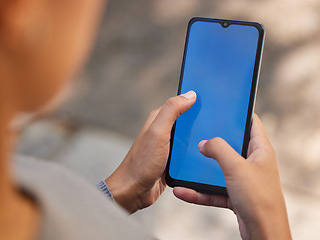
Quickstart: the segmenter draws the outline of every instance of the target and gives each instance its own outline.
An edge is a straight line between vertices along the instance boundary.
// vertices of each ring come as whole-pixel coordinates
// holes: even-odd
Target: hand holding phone
[[[245,159],[223,140],[219,138],[204,141],[199,144],[199,151],[206,156],[217,160],[223,171],[226,181],[229,197],[199,193],[191,189],[176,187],[174,191],[175,196],[187,202],[202,205],[219,207],[231,209],[236,214],[238,219],[240,232],[243,239],[262,239],[291,239],[290,231],[284,198],[281,185],[275,152],[270,142],[259,118],[255,114],[253,119],[247,159]]]
[[[164,172],[167,161],[170,144],[171,130],[175,121],[180,115],[188,110],[196,102],[196,94],[191,91],[188,93],[170,98],[160,107],[152,111],[149,115],[130,150],[118,168],[105,180],[116,202],[130,213],[134,212],[151,205],[157,200],[164,190],[166,186],[164,179]]]

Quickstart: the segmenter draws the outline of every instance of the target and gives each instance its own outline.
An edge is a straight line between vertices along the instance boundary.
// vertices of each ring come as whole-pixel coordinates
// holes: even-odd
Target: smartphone
[[[183,59],[178,91],[178,95],[192,90],[196,92],[197,99],[194,105],[185,113],[178,118],[172,130],[171,145],[166,173],[166,182],[170,187],[180,186],[190,188],[200,192],[218,195],[227,196],[225,180],[222,170],[216,160],[205,157],[199,152],[198,143],[203,140],[207,140],[216,137],[220,137],[227,141],[239,154],[246,157],[249,140],[252,116],[257,88],[259,72],[264,40],[264,27],[260,23],[233,20],[201,18],[192,18],[188,25]]]

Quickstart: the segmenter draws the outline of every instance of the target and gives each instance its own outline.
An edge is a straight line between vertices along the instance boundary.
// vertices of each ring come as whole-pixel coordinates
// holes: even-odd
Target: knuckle
[[[224,142],[224,140],[220,137],[216,137],[212,139],[217,143],[215,144],[223,144]]]
[[[154,127],[150,127],[148,130],[148,135],[150,139],[155,139],[159,138],[160,135],[161,137],[161,133],[159,129],[159,128],[152,126]]]
[[[223,139],[219,137],[216,137],[208,141],[210,148],[215,149],[213,150],[217,150],[220,149],[223,144],[224,144],[224,140]]]
[[[221,147],[223,142],[223,141],[220,137],[216,137],[216,138],[211,139],[206,142],[205,147],[205,153],[211,155],[212,157],[216,157],[215,156]]]
[[[175,98],[170,98],[165,102],[165,106],[169,108],[176,108],[178,106],[177,99]]]
[[[150,112],[148,116],[148,118],[153,118],[158,114],[159,110],[159,108],[157,109],[155,109]]]

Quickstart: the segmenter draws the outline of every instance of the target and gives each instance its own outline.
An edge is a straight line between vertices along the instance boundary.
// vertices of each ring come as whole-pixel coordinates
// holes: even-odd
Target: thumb
[[[200,142],[199,145],[199,149],[200,151],[204,156],[212,158],[216,160],[219,164],[224,173],[225,176],[229,176],[239,169],[241,169],[239,165],[245,163],[244,158],[240,155],[224,140],[218,137],[217,137],[210,140],[205,140]]]
[[[161,107],[159,112],[157,116],[154,120],[153,122],[153,126],[155,127],[161,132],[171,131],[172,127],[174,123],[180,115],[187,111],[195,103],[196,99],[196,94],[194,91],[190,91],[186,93],[169,99],[168,99],[162,107]]]

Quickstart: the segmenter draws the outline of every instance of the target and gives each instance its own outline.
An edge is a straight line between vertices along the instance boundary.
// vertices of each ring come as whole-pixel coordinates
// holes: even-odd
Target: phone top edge
[[[188,27],[191,27],[193,23],[198,22],[196,21],[207,22],[214,22],[219,23],[226,22],[231,24],[235,24],[252,26],[256,27],[258,31],[263,33],[265,32],[265,28],[264,25],[257,22],[249,21],[238,20],[228,19],[211,18],[201,17],[194,17],[189,20]]]

